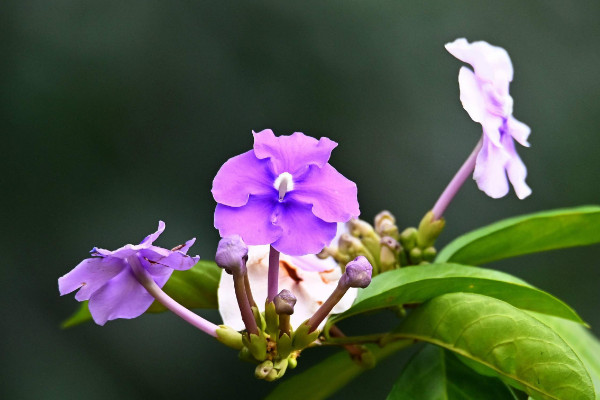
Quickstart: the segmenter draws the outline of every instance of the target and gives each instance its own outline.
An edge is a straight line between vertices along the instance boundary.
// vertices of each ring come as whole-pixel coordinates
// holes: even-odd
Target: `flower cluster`
[[[471,172],[480,188],[492,197],[503,197],[508,191],[507,175],[520,199],[532,193],[525,181],[526,169],[515,150],[513,139],[526,146],[530,129],[512,116],[513,101],[508,91],[514,73],[507,51],[484,42],[468,43],[464,38],[445,45],[449,52],[474,68],[460,68],[459,79],[462,103],[472,119],[483,126],[482,140],[417,228],[408,228],[400,232],[392,214],[384,211],[376,216],[374,226],[360,220],[356,184],[346,178],[327,162],[337,143],[327,138],[316,139],[297,132],[289,136],[275,136],[270,129],[254,133],[253,149],[227,160],[213,180],[212,193],[217,204],[213,224],[222,236],[215,255],[215,264],[222,270],[217,296],[224,325],[217,326],[187,309],[162,290],[172,272],[191,269],[200,258],[186,255],[195,238],[170,250],[153,245],[166,226],[161,220],[157,232],[148,236],[138,245],[129,244],[114,251],[93,248],[92,255],[58,280],[60,295],[78,291],[75,297],[78,301],[89,300],[89,310],[96,324],[103,325],[110,319],[138,317],[156,300],[187,322],[240,352],[240,358],[257,364],[255,376],[271,381],[280,378],[287,369],[295,366],[298,355],[304,348],[315,344],[329,315],[350,309],[359,289],[370,285],[372,276],[402,267],[427,264],[437,255],[433,244],[445,225],[441,215]],[[365,349],[359,346],[346,345],[354,360],[361,362]],[[343,336],[335,326],[330,333]]]

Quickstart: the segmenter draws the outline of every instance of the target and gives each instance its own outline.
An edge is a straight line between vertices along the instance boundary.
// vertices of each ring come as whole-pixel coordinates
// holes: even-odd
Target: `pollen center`
[[[286,193],[294,189],[294,185],[293,178],[291,174],[287,172],[282,172],[276,179],[274,183],[274,188],[278,190],[279,194],[279,201],[283,201]]]

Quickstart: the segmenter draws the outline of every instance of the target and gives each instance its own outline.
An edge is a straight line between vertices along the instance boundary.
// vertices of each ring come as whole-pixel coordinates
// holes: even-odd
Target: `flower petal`
[[[141,250],[139,253],[143,257],[149,260],[153,263],[176,270],[185,270],[189,269],[198,262],[200,256],[192,257],[180,251],[172,251],[155,247],[157,246],[151,246],[150,248]],[[168,253],[165,255],[165,251]]]
[[[509,187],[505,172],[505,167],[508,157],[506,152],[502,148],[495,146],[484,134],[483,142],[483,146],[476,159],[476,164],[473,175],[473,179],[475,179],[480,190],[484,191],[487,195],[493,198],[499,198],[504,196],[508,193]]]
[[[262,160],[256,157],[254,151],[251,150],[247,152],[229,159],[219,170],[213,181],[212,192],[213,196],[217,203],[235,207],[239,207],[246,204],[250,195],[261,195],[272,194],[275,198],[277,195],[277,190],[273,187],[276,177],[270,169],[268,160]]]
[[[476,77],[489,82],[494,82],[494,86],[508,90],[508,84],[513,78],[513,67],[509,56],[505,49],[500,47],[491,45],[484,41],[477,41],[469,44],[465,38],[459,38],[453,42],[445,45],[445,48],[454,56],[460,60],[469,64],[474,68]]]
[[[130,267],[127,267],[119,274],[92,295],[89,300],[89,309],[95,322],[99,325],[104,325],[108,320],[112,320],[118,318],[124,318],[129,319],[137,317],[146,311],[155,299],[138,283]]]
[[[149,235],[141,241],[140,245],[151,245],[154,241],[158,239],[158,238],[163,232],[165,228],[165,224],[163,221],[159,221],[158,228],[156,232],[152,234]]]
[[[461,67],[459,73],[460,99],[464,109],[466,110],[473,121],[481,123],[483,122],[486,114],[485,104],[485,100],[482,94],[480,86],[474,73],[466,67]]]
[[[516,151],[512,137],[508,135],[505,135],[502,140],[504,147],[504,149],[510,156],[506,164],[506,169],[508,177],[519,199],[523,199],[529,196],[532,192],[531,188],[526,184],[525,179],[527,175],[527,169]]]
[[[296,182],[294,190],[288,194],[289,198],[299,202],[312,205],[312,211],[315,216],[327,222],[346,222],[352,218],[357,218],[360,213],[357,197],[357,187],[355,183],[347,179],[329,164],[325,164],[322,168],[311,166],[307,174],[300,180]]]
[[[492,114],[487,114],[481,124],[483,129],[484,136],[491,141],[493,145],[497,147],[501,147],[501,129],[503,126],[504,122],[503,118]]]
[[[86,259],[81,262],[71,271],[58,279],[59,289],[60,294],[63,295],[73,292],[75,290],[80,289],[75,298],[79,301],[88,300],[92,294],[121,272],[127,265],[120,259],[110,257],[108,258],[92,258]]]
[[[244,241],[247,245],[269,244],[272,243],[280,237],[282,233],[282,229],[274,225],[272,219],[272,215],[277,203],[277,197],[265,196],[257,196],[251,195],[246,205],[239,207],[230,207],[222,204],[218,204],[215,211],[214,221],[214,225],[219,231],[221,237],[237,234],[241,236]]]
[[[525,124],[510,116],[507,121],[508,134],[518,142],[525,147],[529,147],[530,145],[527,140],[532,130]]]
[[[270,129],[269,129],[254,133],[254,154],[260,159],[264,159],[269,158],[274,168],[274,172],[278,175],[284,172],[294,173],[305,168],[310,165],[315,165],[322,167],[326,164],[330,157],[332,150],[337,146],[336,142],[324,137],[317,141],[315,138],[304,135],[303,133],[297,132],[289,136],[282,136],[276,137]]]
[[[327,272],[311,272],[302,270],[296,262],[300,258],[281,254],[279,277],[279,289],[289,289],[298,299],[290,319],[292,327],[296,328],[303,322],[312,316],[319,307],[329,296],[337,285],[341,272],[339,267],[332,259],[318,260],[329,265],[333,261],[332,269]],[[249,279],[254,297],[257,301],[260,310],[264,311],[264,302],[261,300],[267,297],[268,277],[267,279],[269,246],[250,246],[247,265]],[[238,330],[245,329],[236,300],[232,276],[222,273],[218,291],[219,310],[224,324]],[[349,309],[357,295],[356,289],[350,289],[333,310],[334,313],[339,313]],[[289,274],[290,269],[294,271],[294,278]],[[325,321],[319,327],[320,329],[324,325]]]
[[[336,234],[337,224],[332,222],[327,222],[315,216],[311,209],[311,205],[304,204],[290,198],[283,202],[278,204],[274,216],[274,224],[282,228],[281,236],[271,245],[280,252],[290,255],[297,255],[316,254],[329,244]]]

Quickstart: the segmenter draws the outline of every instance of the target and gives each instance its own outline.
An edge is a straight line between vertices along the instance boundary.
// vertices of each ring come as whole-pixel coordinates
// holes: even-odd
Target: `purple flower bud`
[[[294,311],[294,307],[297,300],[293,293],[287,289],[283,289],[274,299],[275,309],[277,314],[281,314],[292,315]]]
[[[246,270],[245,260],[247,259],[248,249],[242,238],[238,235],[233,235],[222,238],[219,242],[215,257],[215,261],[218,266],[223,269],[229,274],[234,274],[238,273],[245,274]]]
[[[372,273],[372,266],[364,256],[359,256],[346,265],[346,269],[344,275],[340,279],[339,283],[341,287],[347,287],[364,288],[370,285]]]

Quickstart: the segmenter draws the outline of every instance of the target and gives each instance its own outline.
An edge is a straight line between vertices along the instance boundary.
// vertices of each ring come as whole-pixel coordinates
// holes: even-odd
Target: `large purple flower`
[[[141,265],[154,280],[159,287],[163,287],[174,270],[185,270],[190,268],[198,262],[199,256],[191,257],[185,254],[195,241],[195,237],[188,241],[182,246],[174,251],[155,246],[152,244],[161,234],[165,228],[164,222],[160,221],[157,232],[147,236],[139,245],[126,245],[114,251],[96,248],[91,251],[92,258],[85,259],[67,274],[58,279],[59,289],[61,296],[79,289],[75,297],[78,301],[89,300],[89,309],[94,320],[98,325],[103,325],[109,320],[120,318],[128,319],[137,317],[146,311],[152,303],[154,299],[137,280],[132,269],[131,264]]]
[[[508,54],[504,49],[482,41],[468,43],[466,39],[461,38],[445,45],[448,51],[458,59],[471,65],[474,71],[462,66],[459,74],[460,98],[464,108],[472,119],[483,126],[483,140],[482,147],[477,157],[473,177],[477,182],[479,188],[492,198],[499,198],[507,194],[509,189],[507,175],[518,197],[522,199],[532,193],[525,181],[527,170],[516,151],[513,139],[524,146],[529,147],[527,140],[531,128],[513,117],[513,100],[509,93],[509,84],[513,78],[513,68]]]
[[[297,132],[290,136],[275,136],[271,130],[264,130],[254,134],[254,149],[230,159],[219,170],[213,182],[212,193],[218,204],[215,213],[215,225],[222,237],[237,234],[249,245],[271,244],[276,250],[289,255],[300,255],[316,253],[331,242],[336,233],[336,222],[345,222],[359,215],[356,185],[342,175],[328,163],[331,152],[338,144],[327,138],[316,139]]]

